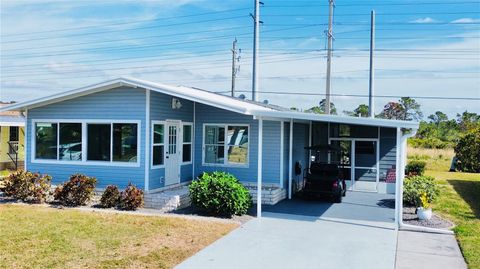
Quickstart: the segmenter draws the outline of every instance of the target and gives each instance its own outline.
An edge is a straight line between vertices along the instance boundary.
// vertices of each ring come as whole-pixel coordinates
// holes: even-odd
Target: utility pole
[[[262,23],[260,20],[260,5],[264,4],[258,0],[254,0],[254,4],[255,8],[254,11],[254,15],[250,14],[253,17],[254,21],[254,31],[253,54],[253,67],[252,76],[253,74],[252,83],[252,100],[254,101],[258,101],[258,61],[259,39],[259,27],[260,23]]]
[[[236,63],[240,60],[240,56],[237,56],[241,50],[241,49],[237,52],[236,46],[237,42],[237,41],[236,37],[234,41],[233,40],[232,51],[232,79],[231,92],[231,96],[234,97],[235,95],[235,84],[236,76],[239,71],[240,67],[238,66],[237,68]]]
[[[368,115],[370,118],[374,118],[374,62],[373,60],[374,56],[375,44],[375,12],[373,9],[371,12],[371,23],[370,44],[370,62],[369,83],[369,108]]]
[[[326,85],[326,101],[325,112],[326,114],[330,114],[331,100],[330,101],[331,81],[331,64],[332,58],[333,36],[333,16],[334,4],[334,0],[329,0],[329,19],[327,35],[328,40],[327,57],[327,64]]]

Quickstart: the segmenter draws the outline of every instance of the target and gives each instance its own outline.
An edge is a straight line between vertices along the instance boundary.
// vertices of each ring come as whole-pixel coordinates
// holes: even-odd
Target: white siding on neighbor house
[[[65,101],[31,109],[28,110],[27,133],[27,165],[29,170],[51,175],[54,184],[62,183],[68,179],[70,175],[77,173],[82,173],[97,178],[97,187],[103,188],[110,184],[116,184],[122,189],[130,182],[141,188],[144,188],[144,181],[145,169],[144,165],[145,139],[145,107],[146,97],[145,90],[136,88],[121,87],[106,91],[92,94]],[[126,167],[121,164],[112,163],[102,164],[77,164],[41,163],[32,161],[32,140],[33,130],[32,121],[41,121],[42,119],[47,120],[70,120],[74,119],[83,120],[105,120],[120,121],[124,120],[133,121],[140,121],[140,144],[138,145],[140,154],[137,157],[139,161],[139,166],[130,166]]]

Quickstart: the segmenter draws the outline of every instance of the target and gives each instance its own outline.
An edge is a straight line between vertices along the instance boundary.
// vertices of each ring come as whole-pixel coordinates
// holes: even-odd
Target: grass
[[[190,220],[179,218],[157,217],[117,214],[83,212],[72,209],[55,209],[42,206],[33,206],[11,205],[0,205],[0,268],[171,268],[237,227],[237,224]]]
[[[471,173],[449,172],[451,159],[453,156],[453,150],[445,150],[409,149],[409,159],[424,159],[427,163],[426,175],[435,177],[440,186],[440,196],[432,205],[434,211],[442,216],[451,220],[457,225],[454,229],[456,237],[459,242],[463,254],[470,268],[480,268],[480,174]]]

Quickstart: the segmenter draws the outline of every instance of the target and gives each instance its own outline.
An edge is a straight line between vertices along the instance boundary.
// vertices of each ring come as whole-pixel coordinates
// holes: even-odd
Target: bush
[[[457,169],[461,171],[466,172],[480,173],[480,128],[477,128],[470,131],[461,137],[458,142],[455,148],[456,157],[458,158]]]
[[[207,211],[208,212],[217,215],[224,216],[241,215],[246,214],[248,209],[252,206],[252,200],[249,191],[231,174],[223,172],[215,172],[211,173],[203,173],[201,177],[191,183],[189,188],[192,204]]]
[[[426,163],[425,161],[416,160],[412,160],[406,165],[405,169],[405,173],[408,177],[415,176],[421,176],[423,175],[425,171]]]
[[[75,174],[70,177],[69,181],[65,182],[63,185],[59,185],[55,190],[54,194],[54,198],[62,204],[66,206],[75,206],[84,205],[90,200],[93,195],[96,183],[96,178],[80,174]]]
[[[144,206],[144,195],[143,191],[130,183],[129,184],[126,189],[122,192],[121,191],[120,199],[118,204],[118,208],[124,210],[135,210],[140,207]]]
[[[108,185],[110,186],[107,186],[101,197],[100,201],[100,205],[105,208],[109,208],[117,206],[119,202],[121,194],[117,186],[113,185]]]
[[[405,178],[404,182],[403,199],[404,203],[417,207],[421,207],[421,202],[420,197],[425,193],[428,203],[433,202],[437,197],[439,193],[439,188],[433,177],[423,176],[414,176]]]
[[[12,174],[2,180],[2,187],[0,190],[4,192],[6,196],[12,197],[21,200],[25,202],[38,203],[43,203],[50,194],[51,182],[51,177],[48,175],[42,175],[38,173],[27,172],[23,171],[19,171]]]

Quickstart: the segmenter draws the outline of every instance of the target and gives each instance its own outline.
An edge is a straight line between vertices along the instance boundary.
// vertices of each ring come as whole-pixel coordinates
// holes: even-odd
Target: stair
[[[188,186],[180,186],[180,187],[153,193],[145,193],[144,198],[145,203],[144,206],[146,208],[150,208],[159,210],[163,212],[167,212],[176,210],[184,208],[190,206],[191,202],[189,195]]]

